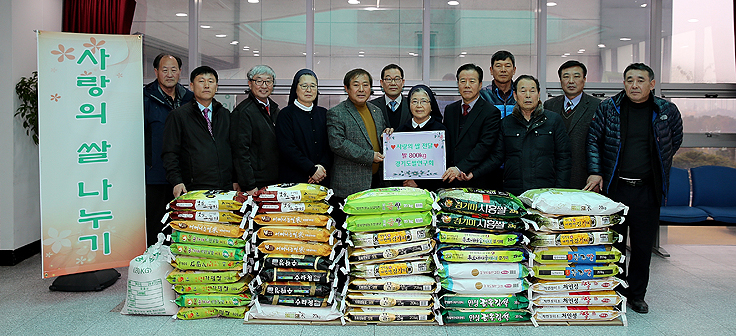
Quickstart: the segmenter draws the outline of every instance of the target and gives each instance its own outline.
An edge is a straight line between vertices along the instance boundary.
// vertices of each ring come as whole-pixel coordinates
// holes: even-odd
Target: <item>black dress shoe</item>
[[[628,306],[634,311],[641,314],[647,314],[649,309],[647,303],[642,299],[633,299],[627,302]]]

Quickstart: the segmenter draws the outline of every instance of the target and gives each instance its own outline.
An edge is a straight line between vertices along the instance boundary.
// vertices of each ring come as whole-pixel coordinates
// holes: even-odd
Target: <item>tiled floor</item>
[[[244,325],[242,320],[221,318],[191,321],[174,320],[166,316],[130,316],[111,311],[122,302],[125,296],[125,283],[128,268],[118,269],[124,275],[116,284],[101,292],[73,293],[51,292],[47,289],[53,279],[42,280],[40,258],[35,256],[13,267],[0,267],[0,335],[201,335],[205,334],[318,336],[323,335],[430,335],[434,336],[455,335],[571,335],[679,335],[736,335],[736,309],[734,303],[736,287],[736,245],[664,245],[672,256],[667,259],[653,257],[648,299],[651,313],[643,315],[628,311],[629,327],[599,327],[591,326],[559,327],[419,326],[336,326]]]

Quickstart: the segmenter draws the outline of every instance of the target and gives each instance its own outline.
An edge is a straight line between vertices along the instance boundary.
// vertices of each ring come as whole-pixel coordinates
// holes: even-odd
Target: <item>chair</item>
[[[690,198],[691,192],[690,181],[687,169],[672,167],[670,173],[669,187],[666,205],[660,208],[660,220],[663,221],[677,223],[693,223],[707,220],[708,213],[702,209],[690,206]]]
[[[699,167],[691,168],[693,192],[693,197],[692,206],[703,210],[708,213],[710,217],[717,221],[728,223],[736,223],[736,169],[727,167],[717,166],[703,166]]]

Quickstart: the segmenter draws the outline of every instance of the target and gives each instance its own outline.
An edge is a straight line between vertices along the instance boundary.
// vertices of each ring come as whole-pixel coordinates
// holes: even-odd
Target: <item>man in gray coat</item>
[[[569,60],[561,65],[557,71],[564,94],[545,101],[544,109],[560,114],[563,118],[570,141],[572,156],[572,162],[570,188],[581,189],[585,187],[588,175],[586,157],[586,141],[590,123],[600,102],[600,100],[583,92],[587,74],[587,69],[583,63],[575,60]]]
[[[348,99],[335,106],[327,112],[327,128],[329,145],[334,155],[333,173],[331,187],[337,197],[344,198],[351,194],[368,189],[378,187],[381,182],[380,164],[385,156],[381,152],[381,133],[387,126],[380,109],[367,101],[371,94],[372,77],[365,69],[355,69],[348,72],[344,78],[344,88],[348,95]]]

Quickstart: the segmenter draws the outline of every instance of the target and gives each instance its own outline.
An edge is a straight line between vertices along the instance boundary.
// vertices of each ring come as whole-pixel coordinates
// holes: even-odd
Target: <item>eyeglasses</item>
[[[430,101],[426,99],[416,100],[416,99],[411,101],[411,105],[426,105],[430,103]]]
[[[315,84],[309,84],[303,83],[305,84],[299,84],[299,86],[301,89],[306,91],[308,89],[316,90],[317,89],[317,85]]]
[[[394,78],[386,77],[382,80],[385,82],[390,83],[398,83],[402,81],[404,79],[401,77],[396,77]]]
[[[267,86],[271,86],[274,84],[273,80],[259,80],[261,79],[255,80],[251,79],[251,81],[255,83],[257,86],[261,86],[265,84]]]
[[[467,80],[463,78],[458,81],[459,84],[463,85],[468,84],[473,85],[477,83],[478,81],[475,79],[473,79]]]

